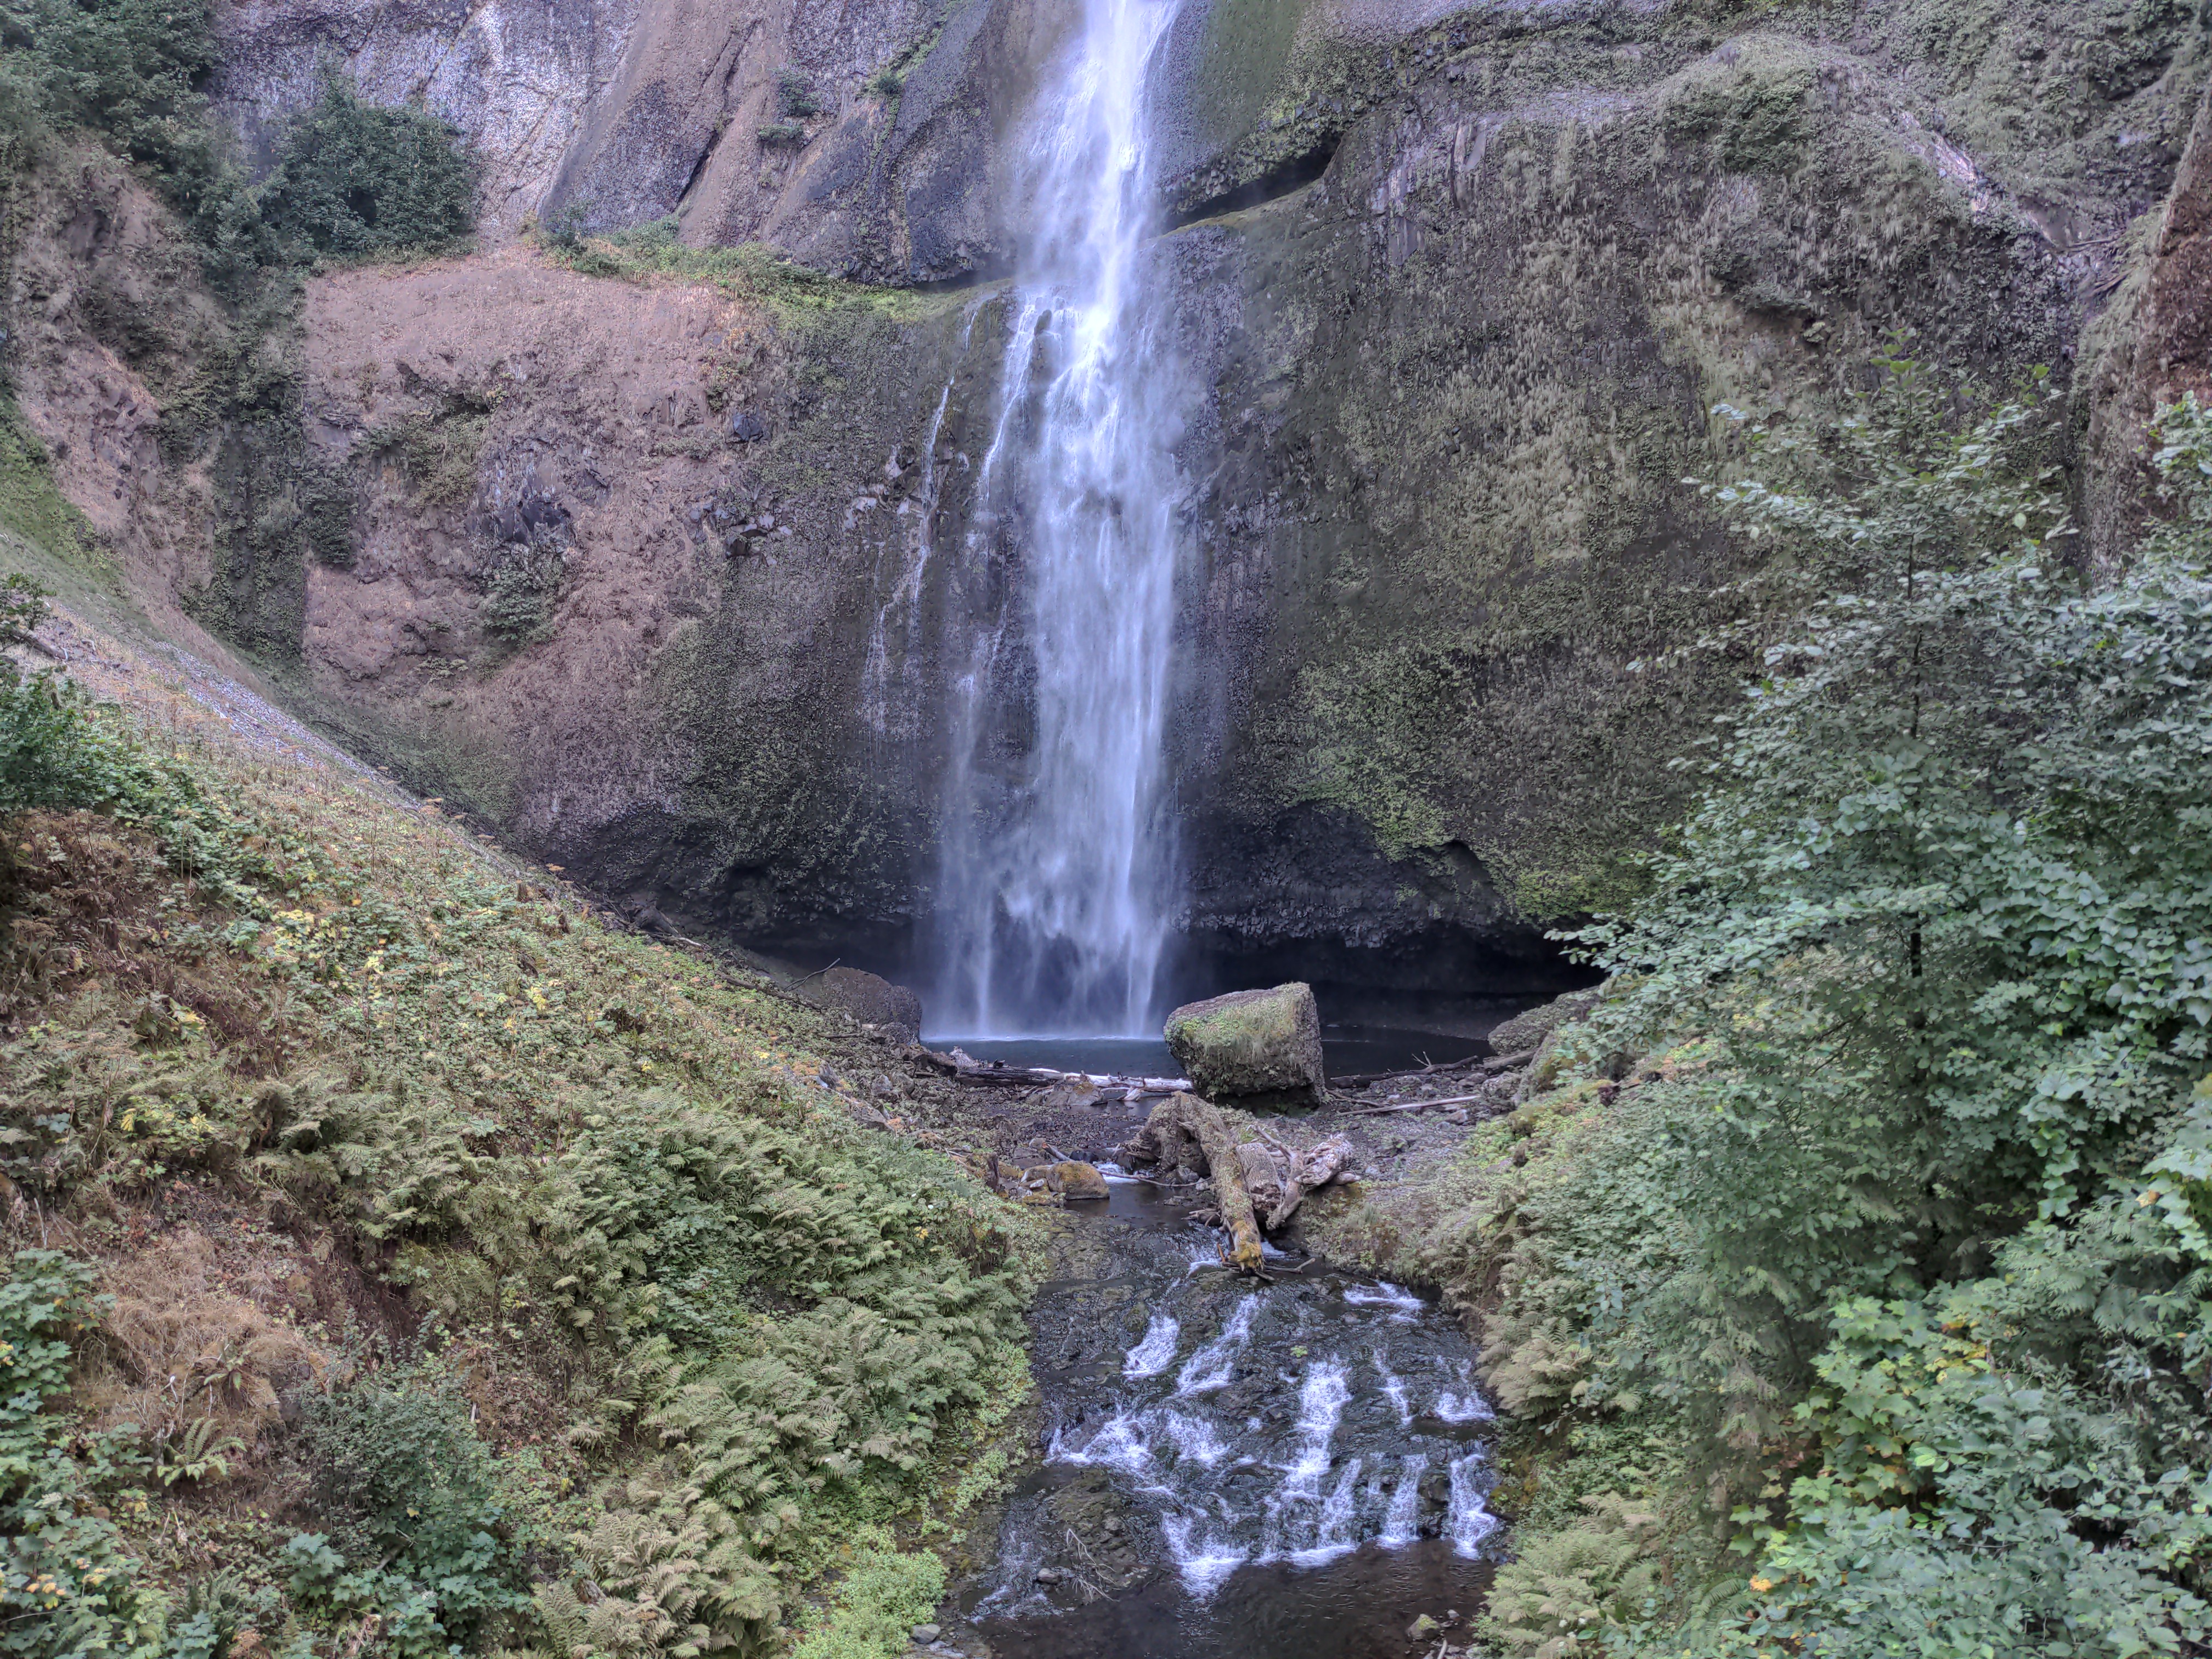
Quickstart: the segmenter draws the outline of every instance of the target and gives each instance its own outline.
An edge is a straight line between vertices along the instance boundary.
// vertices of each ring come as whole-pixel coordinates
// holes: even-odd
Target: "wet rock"
[[[1425,1613],[1419,1616],[1407,1628],[1408,1639],[1418,1641],[1423,1641],[1434,1635],[1441,1627],[1437,1620]]]
[[[1064,1576],[1060,1570],[1050,1567],[1046,1567],[1039,1570],[1035,1576],[1036,1582],[1049,1586],[1057,1584],[1061,1581]]]
[[[926,1646],[937,1641],[941,1632],[939,1626],[935,1624],[924,1624],[914,1626],[910,1632],[910,1640],[917,1645]]]
[[[1054,1164],[1047,1171],[1048,1187],[1066,1201],[1105,1200],[1110,1196],[1109,1186],[1103,1176],[1093,1164],[1068,1159]]]
[[[917,1041],[922,1018],[921,1002],[914,992],[866,970],[835,965],[806,983],[801,992],[817,1006],[844,1012],[900,1043]]]
[[[1200,1093],[1211,1099],[1255,1106],[1316,1105],[1328,1097],[1318,1012],[1310,987],[1299,981],[1266,989],[1237,992],[1179,1007],[1168,1018],[1164,1032],[1169,1046]]]

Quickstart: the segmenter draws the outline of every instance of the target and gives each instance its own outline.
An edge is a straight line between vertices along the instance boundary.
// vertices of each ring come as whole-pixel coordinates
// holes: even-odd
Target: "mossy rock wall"
[[[1726,471],[1724,404],[1756,414],[1812,412],[1905,330],[1912,352],[2003,388],[2039,364],[2069,377],[2081,333],[2120,266],[2109,235],[2165,189],[2201,82],[2201,40],[2170,8],[1923,6],[1816,14],[1762,9],[1736,33],[1711,16],[1469,13],[1346,60],[1383,73],[1315,184],[1182,229],[1170,240],[1193,350],[1213,392],[1185,462],[1206,484],[1181,703],[1193,944],[1230,972],[1293,971],[1380,989],[1540,982],[1539,927],[1620,900],[1680,802],[1686,778],[1668,764],[1705,732],[1747,664],[1679,653],[1745,603],[1726,586],[1750,568],[1685,480]],[[1977,52],[1948,32],[1971,22]]]

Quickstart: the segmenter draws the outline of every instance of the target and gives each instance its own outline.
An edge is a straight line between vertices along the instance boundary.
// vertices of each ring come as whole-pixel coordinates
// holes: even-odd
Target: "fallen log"
[[[1260,1231],[1233,1133],[1219,1111],[1193,1094],[1180,1094],[1155,1106],[1132,1143],[1164,1168],[1211,1175],[1224,1225],[1231,1236],[1231,1248],[1224,1254],[1224,1263],[1243,1273],[1260,1275],[1263,1256]]]
[[[1413,1100],[1345,1112],[1343,1115],[1356,1116],[1376,1115],[1487,1102],[1491,1097],[1487,1092],[1481,1094]]]
[[[1513,1054],[1491,1054],[1471,1056],[1463,1060],[1402,1071],[1332,1077],[1331,1086],[1364,1086],[1444,1075],[1478,1069],[1492,1077],[1526,1066],[1533,1057],[1533,1050]]]
[[[1289,1146],[1262,1129],[1260,1140],[1243,1144],[1237,1148],[1246,1186],[1261,1212],[1264,1231],[1278,1231],[1300,1206],[1305,1195],[1339,1179],[1352,1150],[1348,1138],[1339,1133],[1304,1149]]]
[[[957,1049],[951,1054],[929,1052],[929,1061],[965,1084],[1030,1087],[1073,1081],[1085,1082],[1098,1088],[1118,1088],[1140,1094],[1176,1094],[1191,1092],[1192,1085],[1188,1079],[1091,1073],[1041,1066],[1018,1067],[991,1062],[976,1062]]]

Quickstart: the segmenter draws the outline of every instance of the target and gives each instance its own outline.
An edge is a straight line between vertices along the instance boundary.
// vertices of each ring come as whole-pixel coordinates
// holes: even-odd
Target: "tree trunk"
[[[1233,1133],[1218,1109],[1194,1096],[1183,1094],[1155,1106],[1138,1139],[1149,1143],[1163,1166],[1211,1175],[1224,1226],[1231,1234],[1232,1248],[1224,1257],[1227,1264],[1246,1273],[1259,1273],[1262,1260],[1261,1234]]]

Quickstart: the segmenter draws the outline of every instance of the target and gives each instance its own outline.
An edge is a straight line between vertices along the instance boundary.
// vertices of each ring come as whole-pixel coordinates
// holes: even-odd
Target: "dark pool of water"
[[[1174,1076],[1181,1069],[1164,1041],[1131,1038],[1045,1037],[1015,1039],[931,1037],[932,1047],[958,1046],[980,1060],[1000,1060],[1009,1065],[1128,1075]],[[1447,1035],[1368,1026],[1329,1026],[1323,1029],[1324,1059],[1330,1076],[1339,1077],[1407,1068],[1429,1062],[1447,1063],[1485,1051],[1480,1035]],[[1506,1008],[1498,1015],[1500,1022],[1513,1011]]]

